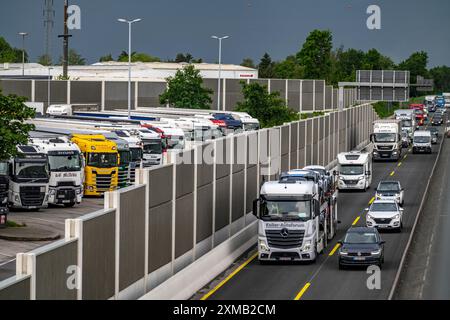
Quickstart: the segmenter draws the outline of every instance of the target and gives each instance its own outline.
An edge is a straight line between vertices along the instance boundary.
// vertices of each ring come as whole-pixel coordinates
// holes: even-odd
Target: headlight
[[[268,252],[270,251],[269,248],[268,248],[263,240],[260,240],[259,243],[260,251]]]
[[[398,214],[396,215],[395,215],[393,219],[396,220],[400,218],[400,215]]]
[[[367,219],[369,219],[373,220],[373,216],[372,216],[369,214],[367,214]]]
[[[380,255],[381,253],[381,249],[374,251],[371,252],[371,255]]]
[[[359,181],[362,181],[364,178],[365,177],[359,177]]]
[[[47,194],[51,195],[55,195],[56,191],[55,189],[49,189],[49,193]]]
[[[344,256],[348,255],[348,252],[347,251],[343,251],[342,248],[339,252],[340,255],[344,255]]]
[[[303,248],[306,252],[307,251],[311,249],[311,242],[312,241],[309,240],[305,241]]]
[[[82,193],[82,189],[81,188],[77,188],[76,190],[76,194],[78,195]]]

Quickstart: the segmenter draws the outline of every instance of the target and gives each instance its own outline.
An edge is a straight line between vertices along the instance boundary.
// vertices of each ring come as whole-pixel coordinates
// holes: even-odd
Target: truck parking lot
[[[82,203],[71,208],[59,207],[52,207],[35,211],[27,211],[23,210],[17,211],[11,211],[8,217],[8,220],[23,224],[58,233],[62,236],[64,235],[65,219],[70,219],[79,217],[85,214],[90,213],[103,208],[103,198],[89,198],[85,197]],[[0,280],[7,278],[15,273],[15,258],[17,253],[27,252],[47,244],[52,241],[11,241],[0,239]]]

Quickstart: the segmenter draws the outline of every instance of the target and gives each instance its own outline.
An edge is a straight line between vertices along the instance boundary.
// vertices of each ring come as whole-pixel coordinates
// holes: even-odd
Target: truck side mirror
[[[366,175],[369,176],[371,175],[371,171],[366,171]]]
[[[373,140],[374,134],[370,134],[370,141],[373,142],[374,138]]]
[[[260,201],[261,200],[257,199],[253,201],[253,213],[252,211],[253,215],[255,215],[259,220],[260,216],[260,212],[259,207],[260,209],[259,203],[260,205]]]
[[[334,169],[333,174],[334,176],[338,176],[339,175],[339,171],[335,170]]]

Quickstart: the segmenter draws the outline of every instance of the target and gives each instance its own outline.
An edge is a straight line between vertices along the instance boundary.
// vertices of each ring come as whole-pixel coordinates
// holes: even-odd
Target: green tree
[[[21,63],[22,61],[22,49],[19,49],[11,47],[9,43],[2,37],[0,37],[0,63]],[[28,62],[28,55],[26,51],[25,52],[25,62]]]
[[[366,70],[390,70],[396,67],[395,66],[395,65],[391,58],[385,56],[380,53],[375,49],[371,49],[365,54],[364,61],[362,68]]]
[[[421,52],[417,52],[413,53],[410,57],[399,64],[398,67],[399,70],[406,70],[410,71],[410,83],[415,84],[417,81],[417,76],[428,77],[428,72],[427,68],[428,60],[428,54],[422,50]],[[415,87],[412,87],[410,95],[413,97],[420,95],[420,94]]]
[[[299,79],[303,78],[304,74],[304,68],[300,65],[298,63],[295,56],[290,55],[284,61],[276,62],[273,67],[273,77],[281,79]]]
[[[5,96],[0,92],[0,160],[6,160],[17,154],[16,146],[22,144],[26,144],[28,139],[28,132],[34,129],[34,125],[25,123],[25,120],[29,119],[35,116],[35,112],[34,109],[27,107],[24,103],[27,99],[13,95]]]
[[[434,79],[435,88],[435,92],[441,93],[444,92],[450,92],[450,67],[446,66],[441,66],[433,68],[429,71],[431,79]]]
[[[44,66],[51,66],[52,64],[52,60],[50,56],[46,54],[44,54],[38,57],[38,63]]]
[[[214,92],[213,91],[202,86],[203,80],[200,74],[200,71],[196,69],[193,65],[187,65],[182,70],[178,70],[175,76],[166,79],[168,87],[159,97],[161,105],[168,104],[173,107],[180,108],[203,109],[209,109],[212,102],[210,95]]]
[[[69,49],[68,56],[68,64],[71,65],[86,65],[86,60],[74,49]],[[63,63],[63,58],[61,55],[59,59],[59,64],[62,65]]]
[[[304,66],[304,76],[308,79],[322,79],[329,80],[331,75],[331,61],[332,39],[332,33],[328,30],[314,30],[308,36],[301,50],[297,53],[296,57],[300,65]]]
[[[255,69],[256,67],[252,59],[250,58],[244,58],[241,64],[239,65],[246,67]]]
[[[161,62],[160,58],[149,55],[144,53],[132,52],[131,57],[131,61],[134,62]],[[117,60],[117,61],[122,62],[128,62],[128,53],[124,51],[122,51]]]
[[[274,74],[273,70],[275,65],[270,56],[268,53],[265,53],[261,59],[259,64],[258,67],[259,78],[273,78]]]
[[[99,62],[105,62],[114,61],[114,57],[113,59],[112,54],[107,54],[109,55],[102,56],[99,58]]]
[[[255,82],[248,84],[244,82],[241,82],[244,99],[243,101],[237,103],[236,111],[246,112],[259,120],[262,127],[271,127],[281,125],[284,123],[294,121],[299,119],[299,114],[287,107],[284,101],[280,97],[278,92],[269,93],[266,86],[261,85]]]

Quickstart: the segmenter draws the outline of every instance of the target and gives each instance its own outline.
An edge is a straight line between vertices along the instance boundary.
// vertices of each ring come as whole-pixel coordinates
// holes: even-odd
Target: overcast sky
[[[127,26],[116,21],[118,17],[144,19],[133,27],[133,51],[146,52],[164,59],[173,58],[179,52],[188,52],[209,62],[217,62],[218,48],[217,40],[210,39],[211,35],[229,35],[230,39],[225,40],[223,50],[223,63],[240,63],[244,57],[253,58],[257,63],[266,50],[276,61],[298,51],[309,32],[315,29],[330,29],[333,33],[335,47],[342,46],[365,50],[375,48],[399,62],[415,51],[424,50],[430,54],[430,66],[450,64],[450,0],[255,0],[69,0],[70,4],[80,5],[82,12],[81,30],[72,32],[71,47],[76,49],[90,63],[96,62],[100,56],[111,53],[115,57],[128,46]],[[21,47],[21,39],[16,32],[25,31],[31,33],[27,39],[27,48],[33,61],[44,52],[43,0],[1,0],[2,8],[0,12],[0,35],[14,46]],[[52,37],[53,43],[52,47],[53,61],[57,60],[62,51],[62,41],[56,37],[62,33],[63,0],[54,0],[55,22]],[[366,27],[367,7],[374,3],[381,7],[382,30],[370,30]]]

